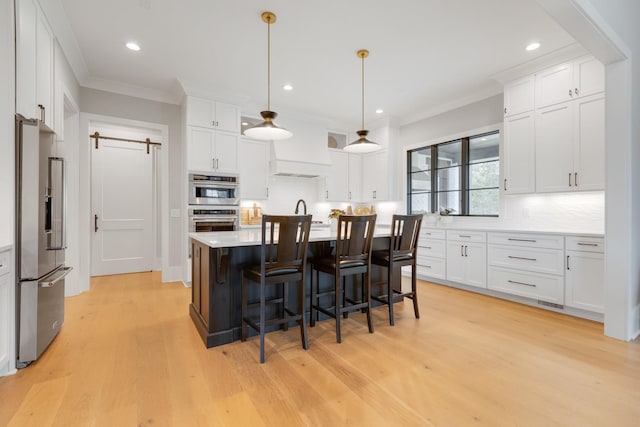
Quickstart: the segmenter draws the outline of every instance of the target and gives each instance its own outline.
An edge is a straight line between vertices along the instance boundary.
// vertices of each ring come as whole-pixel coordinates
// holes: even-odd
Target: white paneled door
[[[100,139],[99,148],[92,147],[92,276],[148,271],[152,270],[153,262],[153,191],[154,149],[147,155],[146,145],[128,142],[112,141]]]

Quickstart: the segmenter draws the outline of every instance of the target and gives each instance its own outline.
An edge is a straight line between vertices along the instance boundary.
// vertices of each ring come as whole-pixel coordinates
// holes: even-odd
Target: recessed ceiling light
[[[293,86],[290,84],[286,84],[282,86],[285,91],[289,91],[293,90]]]
[[[140,51],[141,48],[140,47],[137,43],[133,42],[128,42],[127,44],[126,42],[126,47],[131,50],[134,51]]]
[[[382,109],[377,109],[375,112],[378,114],[381,114],[385,111]]]
[[[528,51],[532,51],[537,49],[540,47],[540,43],[536,42],[534,42],[527,45],[525,49]]]

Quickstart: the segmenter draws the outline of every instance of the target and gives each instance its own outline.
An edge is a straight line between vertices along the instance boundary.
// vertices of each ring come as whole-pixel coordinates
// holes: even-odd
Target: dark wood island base
[[[241,280],[243,267],[260,263],[260,245],[220,247],[212,247],[192,238],[192,299],[189,309],[190,316],[198,332],[207,348],[218,346],[240,340],[241,332]],[[315,255],[330,253],[334,242],[327,240],[309,242],[309,260]],[[389,239],[388,235],[374,237],[373,246],[375,250],[388,248]],[[373,286],[380,276],[384,281],[386,274],[373,267],[372,274],[372,292],[376,292],[378,286]],[[330,286],[332,278],[327,275],[320,274],[320,286]],[[296,286],[289,286],[289,301],[297,301]],[[310,293],[311,269],[307,268],[306,293]],[[401,279],[399,271],[392,280],[400,287]],[[250,300],[256,300],[259,296],[254,288],[255,295],[249,295]],[[305,298],[305,311],[309,312],[307,296]],[[268,316],[274,313],[267,313]]]

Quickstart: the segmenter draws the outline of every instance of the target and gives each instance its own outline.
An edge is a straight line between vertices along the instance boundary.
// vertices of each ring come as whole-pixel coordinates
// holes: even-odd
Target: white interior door
[[[92,147],[92,210],[93,214],[92,253],[92,276],[148,271],[153,269],[153,211],[154,193],[153,176],[155,151],[152,147],[150,155],[146,153],[146,145],[128,142],[112,141],[100,139],[99,148]],[[112,132],[110,136],[123,137]]]

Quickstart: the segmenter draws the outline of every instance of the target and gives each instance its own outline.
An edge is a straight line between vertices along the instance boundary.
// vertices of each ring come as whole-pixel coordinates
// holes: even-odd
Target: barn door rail
[[[101,135],[97,131],[89,135],[90,137],[95,139],[95,149],[99,149],[99,139],[119,141],[137,143],[146,144],[147,148],[146,152],[149,154],[150,152],[150,146],[153,145],[161,146],[162,144],[158,142],[154,142],[147,138],[144,140],[138,140],[105,136]]]

